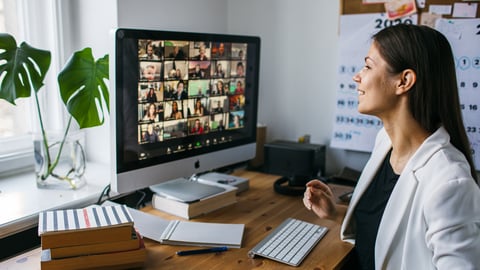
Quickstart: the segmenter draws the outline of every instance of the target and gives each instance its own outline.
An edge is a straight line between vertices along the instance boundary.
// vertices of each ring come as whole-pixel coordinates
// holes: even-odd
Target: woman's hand
[[[338,216],[337,205],[335,201],[335,198],[329,186],[322,182],[318,180],[312,180],[306,184],[306,190],[304,194],[303,202],[306,208],[313,211],[315,214],[321,218],[325,218],[333,220],[338,220]]]

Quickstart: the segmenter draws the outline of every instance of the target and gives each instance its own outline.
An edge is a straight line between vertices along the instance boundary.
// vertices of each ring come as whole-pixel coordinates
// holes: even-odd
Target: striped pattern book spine
[[[133,224],[133,219],[125,205],[112,205],[108,206],[89,207],[81,209],[56,210],[50,211],[44,211],[39,214],[39,221],[38,234],[41,235],[48,233],[75,230],[89,229],[107,227],[130,224]]]

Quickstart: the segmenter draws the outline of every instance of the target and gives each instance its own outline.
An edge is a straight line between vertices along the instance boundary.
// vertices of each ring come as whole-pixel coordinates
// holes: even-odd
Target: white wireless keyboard
[[[264,257],[293,266],[299,266],[303,260],[323,237],[328,230],[328,228],[297,219],[288,218],[251,250],[249,251],[248,255],[252,258],[257,255]]]

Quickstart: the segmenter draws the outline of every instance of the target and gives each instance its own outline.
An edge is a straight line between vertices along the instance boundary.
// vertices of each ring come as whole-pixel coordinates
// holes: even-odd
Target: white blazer
[[[445,129],[441,127],[425,141],[408,162],[402,172],[387,204],[379,227],[375,245],[375,263],[376,269],[480,269],[480,190],[470,175],[470,169],[466,160],[462,154],[451,145],[449,136]],[[385,130],[382,127],[377,136],[372,154],[364,169],[353,194],[341,230],[341,239],[355,244],[355,227],[353,215],[354,210],[360,198],[367,188],[391,147],[391,142]]]

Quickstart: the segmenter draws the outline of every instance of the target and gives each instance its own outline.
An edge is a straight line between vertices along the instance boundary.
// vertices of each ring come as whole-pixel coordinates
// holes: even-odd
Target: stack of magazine
[[[200,177],[193,179],[189,179],[181,178],[172,180],[149,187],[154,193],[152,200],[152,206],[156,209],[171,214],[187,219],[191,219],[224,207],[236,203],[237,201],[236,193],[238,188],[232,185],[219,183],[218,181],[204,180]]]

